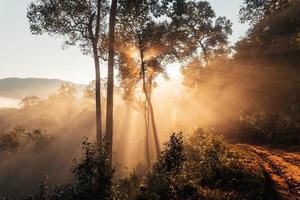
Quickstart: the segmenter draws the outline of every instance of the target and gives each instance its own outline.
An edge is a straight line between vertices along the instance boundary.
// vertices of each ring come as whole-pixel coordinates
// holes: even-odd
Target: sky
[[[30,77],[39,78],[48,78],[61,79],[78,83],[87,83],[94,79],[94,73],[93,60],[90,56],[86,56],[81,53],[78,47],[70,47],[66,49],[62,49],[63,38],[59,37],[51,37],[47,35],[37,36],[30,33],[28,21],[26,15],[28,4],[33,0],[0,0],[0,78],[15,77],[26,78]],[[243,0],[208,0],[211,4],[215,11],[217,16],[225,16],[233,22],[233,34],[230,38],[232,45],[247,32],[248,24],[239,24],[238,13]],[[171,76],[178,74],[178,67],[167,69]],[[102,65],[101,71],[106,75],[106,65]]]

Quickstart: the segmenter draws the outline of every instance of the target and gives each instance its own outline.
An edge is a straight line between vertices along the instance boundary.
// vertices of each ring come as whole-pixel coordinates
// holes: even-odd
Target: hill
[[[75,86],[76,89],[79,93],[87,86],[83,84],[78,84],[67,81],[57,79],[35,78],[6,78],[4,79],[0,79],[0,97],[10,98],[14,99],[18,99],[23,97],[26,96],[38,96],[43,98],[49,96],[49,94],[54,93],[59,88],[61,84],[71,84]]]

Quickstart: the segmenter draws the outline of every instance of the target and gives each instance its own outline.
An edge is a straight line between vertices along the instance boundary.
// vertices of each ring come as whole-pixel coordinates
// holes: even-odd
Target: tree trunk
[[[106,151],[107,151],[110,162],[112,161],[112,156],[113,134],[113,101],[114,79],[114,54],[115,32],[115,25],[117,5],[117,0],[112,0],[110,12],[109,25],[109,45],[108,54],[109,52],[108,61],[108,71],[107,92],[107,102],[106,123]]]
[[[149,125],[149,117],[148,106],[147,106],[148,104],[146,100],[145,99],[144,112],[144,117],[146,130],[145,141],[145,149],[146,159],[146,163],[149,170],[151,164],[150,153],[150,142]]]
[[[101,146],[102,144],[102,127],[101,108],[101,89],[100,84],[101,86],[100,73],[100,64],[98,55],[97,44],[93,44],[93,51],[95,67],[96,85],[95,84],[96,102],[96,137],[98,145]]]
[[[92,44],[93,53],[95,69],[95,77],[96,79],[95,88],[96,98],[95,96],[96,106],[96,140],[98,145],[102,147],[102,128],[101,107],[101,89],[100,64],[98,52],[98,44],[100,24],[99,25],[100,15],[100,10],[99,12],[100,6],[100,0],[98,3],[98,7],[97,20],[95,34],[93,32],[93,20],[96,14],[92,14],[89,19],[88,30],[90,41]]]
[[[158,136],[156,125],[155,123],[154,112],[150,96],[149,96],[146,85],[145,68],[144,59],[143,50],[141,49],[140,53],[141,58],[141,62],[142,78],[143,89],[145,96],[148,107],[146,108],[150,110],[151,122],[154,138],[156,154],[157,154],[157,159],[159,158],[160,154],[160,148]]]
[[[159,141],[158,134],[155,121],[154,111],[151,99],[152,98],[148,97],[148,103],[150,111],[151,122],[154,138],[155,145],[157,157],[158,160],[160,156],[160,146]]]

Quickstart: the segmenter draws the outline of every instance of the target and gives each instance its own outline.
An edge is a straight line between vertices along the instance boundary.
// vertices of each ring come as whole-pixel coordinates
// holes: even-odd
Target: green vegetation
[[[24,128],[15,128],[15,129],[9,132],[0,131],[0,153],[4,152],[6,153],[11,152],[15,152],[25,146],[33,142],[36,145],[40,145],[40,146],[44,143],[48,142],[51,139],[46,135],[44,134],[42,130],[38,129],[30,130],[29,131]]]
[[[300,16],[299,18],[300,4],[298,0],[266,0],[265,3],[260,3],[256,0],[246,0],[244,5],[240,12],[240,17],[242,22],[250,22],[252,25],[245,38],[241,40],[237,43],[235,48],[237,52],[235,57],[249,63],[253,64],[260,62],[263,64],[271,63],[277,66],[282,66],[299,69],[299,60],[298,58],[300,50],[299,41]]]
[[[166,144],[165,149],[162,153],[158,162],[154,165],[153,169],[146,177],[137,196],[126,198],[129,199],[207,199],[263,199],[266,194],[266,179],[260,166],[252,155],[243,151],[237,147],[229,144],[224,141],[222,137],[214,136],[206,130],[198,129],[186,142],[181,134],[173,134],[170,139],[170,142]]]
[[[64,36],[66,45],[79,45],[84,54],[91,54],[94,60],[95,78],[83,92],[84,98],[76,98],[76,86],[56,80],[46,81],[50,86],[63,83],[58,91],[45,100],[31,94],[23,98],[19,109],[2,109],[0,115],[0,126],[3,130],[20,125],[50,127],[52,135],[56,137],[54,145],[48,145],[49,137],[40,130],[19,128],[9,132],[0,131],[0,154],[4,161],[0,165],[4,193],[11,194],[20,184],[27,193],[46,174],[50,175],[32,195],[17,198],[25,200],[94,200],[98,199],[111,200],[211,200],[276,199],[270,179],[265,169],[269,167],[278,178],[291,185],[299,185],[296,179],[292,184],[280,172],[291,166],[294,171],[298,170],[299,159],[277,157],[270,161],[265,154],[258,158],[241,145],[228,143],[219,133],[234,141],[253,144],[268,145],[278,148],[300,148],[300,18],[300,0],[244,0],[240,13],[240,21],[251,23],[247,34],[230,48],[229,37],[232,33],[232,23],[225,17],[218,17],[207,1],[177,0],[102,1],[98,0],[83,1],[79,0],[36,0],[30,4],[27,15],[32,33]],[[182,67],[183,83],[189,92],[178,89],[179,99],[171,94],[165,103],[159,96],[158,102],[154,102],[154,90],[158,83],[159,77],[168,78],[166,67],[179,61]],[[189,138],[173,133],[161,152],[159,139],[163,138],[163,131],[159,134],[157,126],[167,123],[173,124],[160,130],[181,127],[185,120],[209,124],[215,131],[208,129],[198,129]],[[123,170],[114,166],[114,160],[128,159],[132,151],[138,151],[133,161],[146,162],[138,164],[133,173],[123,175]],[[107,85],[101,83],[100,60],[106,61],[108,56],[108,76]],[[96,131],[95,144],[84,140],[81,151],[76,151],[83,135]],[[118,78],[117,94],[119,98],[114,104],[114,77]],[[77,157],[79,153],[83,153],[79,160],[75,160],[71,171],[66,171],[73,157]],[[28,86],[18,79],[25,89],[40,83],[33,79]],[[30,165],[11,172],[13,163],[19,167],[26,162]],[[166,107],[163,118],[157,115],[159,107]],[[106,139],[103,143],[103,125],[106,120]],[[275,162],[279,162],[287,168],[277,170]],[[138,118],[129,104],[143,114]],[[133,148],[129,147],[131,140],[140,142]],[[118,108],[118,118],[113,117],[114,107]],[[183,128],[190,129],[196,124],[188,123]],[[113,158],[113,150],[121,154]],[[197,113],[199,107],[204,110],[202,114]],[[64,181],[61,185],[56,184],[55,180]],[[14,175],[12,183],[8,183],[9,178]],[[114,76],[114,69],[118,70],[118,75]],[[28,181],[32,183],[29,187],[25,186]],[[95,104],[91,103],[90,99],[95,99]],[[186,112],[187,107],[194,109]],[[107,95],[101,95],[106,89]],[[91,115],[96,115],[93,122]],[[118,131],[114,131],[115,124]]]
[[[134,173],[128,177],[123,178],[119,177],[111,178],[114,172],[110,167],[109,161],[106,157],[103,149],[98,146],[85,141],[83,143],[83,149],[84,153],[82,158],[79,162],[75,162],[72,171],[75,177],[75,181],[70,185],[57,187],[53,189],[49,188],[46,180],[40,187],[37,193],[23,199],[41,200],[70,199],[105,199],[140,200],[144,199],[149,200],[169,199],[173,200],[188,199],[220,200],[227,199],[267,199],[267,195],[272,195],[268,189],[267,180],[261,167],[254,156],[243,150],[237,146],[229,144],[221,137],[212,135],[209,130],[199,129],[189,138],[185,139],[182,134],[172,134],[161,155],[159,160],[154,165],[152,170],[148,172],[144,171],[145,175],[138,175]]]
[[[203,62],[199,59],[194,59],[181,70],[184,76],[184,84],[205,99],[212,99],[222,106],[222,110],[217,106],[213,105],[213,109],[218,110],[223,117],[223,121],[216,122],[212,125],[225,135],[235,139],[242,139],[239,141],[270,145],[277,147],[299,147],[300,130],[299,105],[300,94],[299,57],[300,50],[299,41],[300,25],[299,14],[300,4],[298,0],[267,0],[263,1],[251,0],[245,0],[240,12],[240,18],[241,22],[250,22],[250,27],[246,35],[235,44],[232,50],[233,56],[225,52],[223,55],[215,57],[203,68]]]
[[[298,147],[299,149],[300,137],[299,133],[300,131],[300,127],[298,122],[288,114],[280,112],[271,113],[267,112],[257,112],[250,115],[246,115],[241,117],[240,121],[239,128],[237,135],[245,142],[249,142],[261,144],[270,144],[277,147],[290,147],[288,148]]]

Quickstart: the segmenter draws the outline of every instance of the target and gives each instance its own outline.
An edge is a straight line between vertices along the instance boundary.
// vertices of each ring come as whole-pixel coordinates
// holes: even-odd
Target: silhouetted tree
[[[84,97],[89,98],[95,98],[96,94],[95,93],[95,87],[96,83],[95,80],[91,81],[83,91],[84,95],[83,93]]]
[[[75,99],[76,89],[74,86],[75,85],[67,84],[62,84],[60,88],[59,88],[57,92],[59,97],[67,99],[73,100]]]
[[[108,52],[108,70],[107,91],[107,100],[106,121],[106,138],[107,146],[106,144],[107,152],[111,163],[112,157],[113,133],[113,107],[114,103],[113,99],[114,91],[114,66],[115,44],[115,27],[117,11],[117,0],[112,0],[111,3],[109,22],[109,31]]]
[[[31,107],[32,106],[36,105],[41,102],[41,99],[39,97],[35,96],[28,96],[21,99],[21,104],[23,108]]]
[[[156,151],[158,158],[160,150],[159,142],[153,107],[151,99],[152,90],[155,85],[155,78],[160,74],[166,75],[165,70],[165,66],[167,62],[173,59],[173,55],[174,47],[170,41],[167,21],[159,22],[151,15],[153,14],[152,9],[157,2],[147,1],[120,1],[120,21],[118,24],[118,30],[120,41],[118,45],[120,66],[120,78],[125,89],[125,95],[132,94],[135,90],[137,85],[141,80],[142,84],[142,90],[145,96],[145,102],[143,106],[146,130],[146,141],[149,141],[149,129],[151,125],[153,133]],[[147,162],[149,163],[149,147],[146,147]],[[146,146],[148,146],[148,142],[146,142]]]
[[[90,82],[83,91],[83,96],[86,98],[90,98],[94,99],[96,95],[95,93],[96,81],[94,80]],[[103,79],[102,77],[101,82],[101,91],[106,90],[107,86],[106,79]],[[102,99],[102,103],[105,103],[105,96],[103,95],[101,95]]]
[[[97,0],[90,0],[86,1],[76,0],[38,0],[30,4],[27,15],[30,23],[30,29],[33,34],[41,34],[45,32],[51,35],[63,35],[65,38],[65,45],[72,45],[79,44],[84,53],[92,53],[94,58],[96,82],[96,124],[97,140],[100,144],[102,140],[101,109],[100,86],[100,63],[99,58],[101,55],[101,49],[98,48],[98,44],[100,43],[102,38],[101,36],[105,30],[105,22],[108,10],[107,1]]]
[[[112,199],[112,187],[111,189],[112,182],[112,178],[114,171],[111,167],[111,163],[107,158],[104,146],[100,147],[99,145],[90,143],[87,141],[83,141],[83,149],[84,153],[83,157],[79,162],[75,161],[75,164],[72,169],[72,172],[75,176],[76,180],[75,189],[75,193],[76,199],[87,199],[91,200],[98,199],[106,199],[104,200]]]
[[[300,14],[299,16],[300,8],[300,2],[296,0],[275,0],[259,1],[249,0],[244,2],[244,5],[240,11],[240,18],[242,22],[250,22],[251,26],[245,38],[238,42],[235,48],[237,52],[235,58],[256,62],[259,60],[279,65],[298,66],[299,62],[298,56],[300,52],[299,40],[300,36]]]
[[[286,8],[290,3],[295,3],[299,0],[244,0],[243,5],[243,6],[240,10],[240,18],[241,22],[249,22],[253,25],[264,18],[273,14],[274,13]]]
[[[208,64],[211,58],[214,54],[218,54],[223,52],[227,48],[228,42],[228,37],[232,32],[232,23],[224,17],[218,17],[217,19],[215,13],[210,4],[206,1],[198,1],[200,2],[188,1],[190,2],[183,3],[183,7],[179,14],[175,15],[176,14],[171,15],[173,26],[179,28],[178,30],[173,30],[176,32],[180,32],[182,43],[187,47],[186,49],[190,55],[190,58],[193,54],[197,57],[203,58],[204,63]]]
[[[0,134],[0,153],[5,151],[9,151],[16,152],[18,149],[23,147],[30,142],[38,142],[43,140],[47,140],[49,139],[47,135],[45,135],[43,131],[39,129],[27,130],[24,128],[15,128],[14,130],[7,132],[1,131]]]

